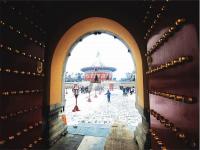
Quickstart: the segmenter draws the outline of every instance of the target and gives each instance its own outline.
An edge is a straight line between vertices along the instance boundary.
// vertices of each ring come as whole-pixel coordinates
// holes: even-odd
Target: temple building
[[[114,70],[115,72],[116,70],[116,68],[112,67],[108,67],[104,65],[103,64],[101,61],[100,57],[100,53],[98,52],[96,57],[96,61],[89,67],[85,67],[80,70],[86,74],[84,74],[84,78],[86,81],[95,82],[101,82],[107,80],[112,80]]]

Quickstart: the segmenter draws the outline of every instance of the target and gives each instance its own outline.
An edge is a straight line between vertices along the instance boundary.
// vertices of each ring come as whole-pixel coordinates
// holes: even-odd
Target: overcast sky
[[[124,76],[126,72],[131,72],[135,70],[135,68],[131,54],[132,53],[128,53],[128,49],[120,40],[116,39],[111,35],[102,33],[103,34],[97,35],[92,34],[86,37],[74,47],[68,60],[66,66],[66,72],[73,73],[81,72],[80,68],[91,66],[95,63],[97,54],[99,51],[101,62],[106,66],[111,67],[115,67],[117,70],[114,72],[113,77],[115,77],[119,79]]]

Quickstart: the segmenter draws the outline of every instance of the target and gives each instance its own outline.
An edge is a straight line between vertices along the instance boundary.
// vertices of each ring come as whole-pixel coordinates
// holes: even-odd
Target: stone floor
[[[50,150],[138,150],[138,146],[137,145],[134,141],[133,138],[134,138],[132,133],[129,128],[125,125],[119,122],[115,123],[114,123],[111,128],[111,131],[107,137],[86,136],[80,135],[76,135],[68,134],[56,143]]]
[[[122,91],[118,89],[113,90],[115,91],[111,91],[111,101],[109,104],[107,101],[106,92],[99,93],[99,92],[96,93],[97,97],[96,98],[94,90],[90,95],[92,102],[88,102],[88,94],[80,94],[78,97],[78,106],[80,110],[76,112],[72,112],[73,107],[74,109],[75,100],[74,96],[71,90],[68,90],[68,94],[65,95],[66,100],[65,109],[65,114],[67,118],[68,131],[68,135],[60,140],[57,144],[53,146],[51,150],[57,150],[55,149],[64,150],[104,150],[138,150],[137,146],[133,139],[134,137],[133,133],[136,127],[141,121],[141,117],[135,107],[135,94],[126,96],[122,96]]]

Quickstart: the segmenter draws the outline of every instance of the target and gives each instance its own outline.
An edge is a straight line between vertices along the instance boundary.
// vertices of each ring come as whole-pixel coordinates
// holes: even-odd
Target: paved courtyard
[[[131,131],[133,132],[138,124],[141,120],[141,116],[139,115],[138,111],[135,107],[135,94],[124,96],[122,95],[122,91],[118,89],[111,91],[111,102],[109,103],[107,102],[106,91],[100,92],[102,93],[96,92],[97,97],[96,99],[95,96],[95,92],[93,91],[92,91],[90,96],[91,98],[91,102],[88,102],[89,93],[83,94],[79,93],[78,100],[78,106],[80,110],[76,112],[72,112],[73,107],[74,109],[75,103],[75,98],[71,90],[72,89],[68,89],[68,94],[65,95],[66,100],[65,111],[66,117],[67,115],[68,126],[75,126],[73,127],[80,126],[95,126],[108,127],[108,128],[115,122],[120,122],[126,124]]]

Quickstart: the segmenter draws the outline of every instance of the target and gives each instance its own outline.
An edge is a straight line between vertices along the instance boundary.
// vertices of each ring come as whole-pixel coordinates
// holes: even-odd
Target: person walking
[[[127,95],[126,94],[126,90],[123,86],[123,96]]]
[[[111,94],[108,88],[106,95],[105,93],[106,96],[107,94],[107,99],[110,104],[110,96]]]

